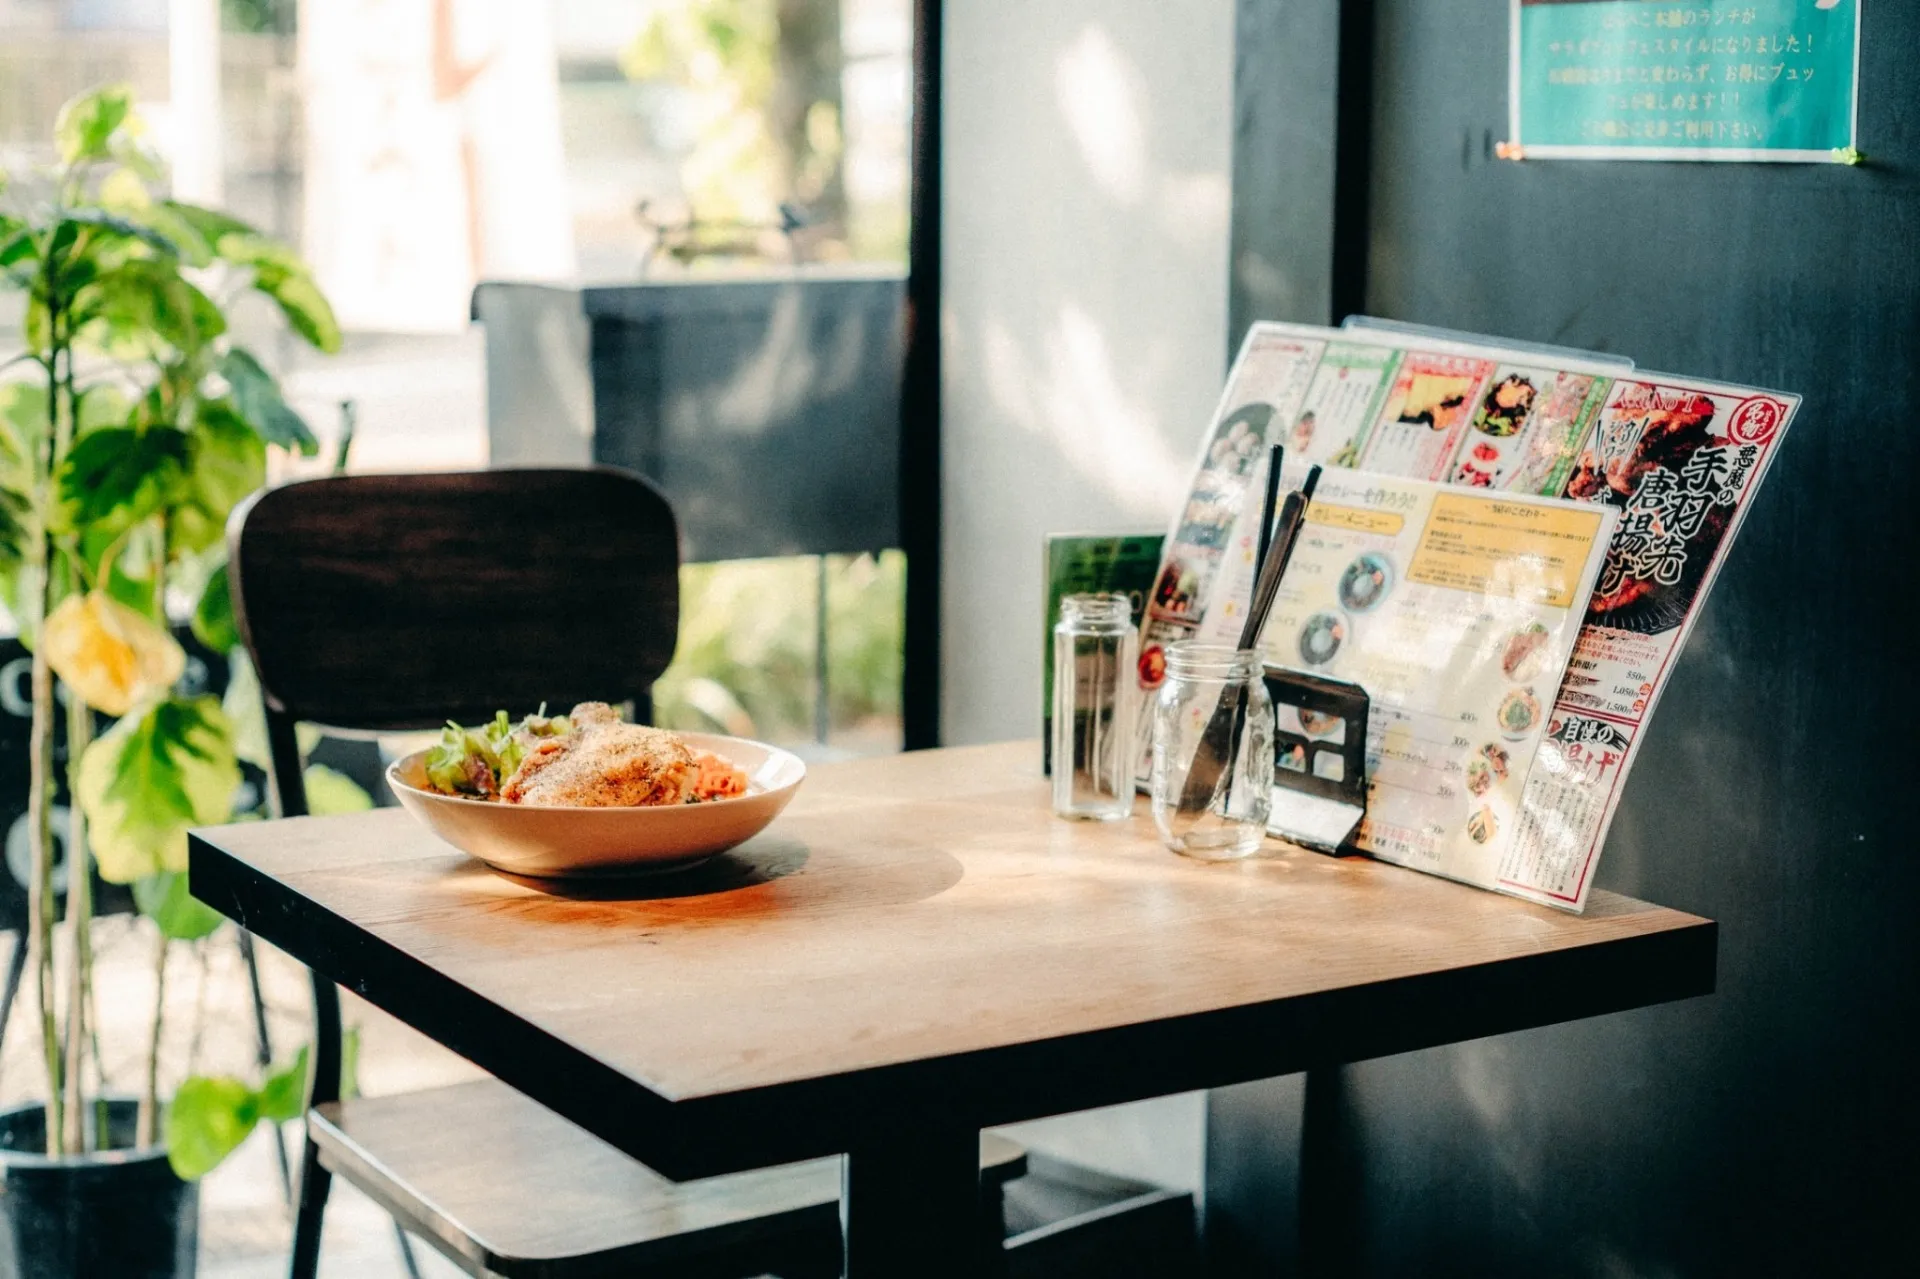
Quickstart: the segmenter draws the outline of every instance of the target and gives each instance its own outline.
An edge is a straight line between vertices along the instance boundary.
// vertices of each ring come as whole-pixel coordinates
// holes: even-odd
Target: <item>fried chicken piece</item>
[[[620,724],[620,712],[606,702],[584,702],[575,705],[567,717],[572,729],[577,732],[583,729]]]
[[[568,716],[574,729],[566,735],[541,739],[502,786],[501,795],[507,803],[584,807],[644,806],[685,803],[699,775],[692,752],[673,734],[663,730],[621,723],[606,703],[582,703]]]

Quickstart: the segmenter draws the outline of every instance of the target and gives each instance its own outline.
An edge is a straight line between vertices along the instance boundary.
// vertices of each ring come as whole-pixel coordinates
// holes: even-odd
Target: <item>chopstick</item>
[[[1296,491],[1287,496],[1279,515],[1276,541],[1270,549],[1256,586],[1237,646],[1242,649],[1254,648],[1276,595],[1279,582],[1290,557],[1305,503],[1301,493]]]
[[[1297,543],[1307,509],[1321,474],[1321,467],[1313,465],[1302,487],[1288,494],[1278,520],[1275,540],[1260,549],[1257,558],[1259,569],[1253,594],[1237,647],[1244,650],[1256,646]],[[1183,791],[1182,808],[1192,812],[1203,793],[1212,796],[1222,785],[1224,757],[1243,730],[1247,705],[1237,687],[1223,694],[1204,732]],[[1263,529],[1274,524],[1270,511],[1263,514]],[[1225,783],[1231,795],[1232,775],[1225,774]],[[1277,485],[1269,484],[1269,498],[1277,489]],[[1277,464],[1279,450],[1277,445],[1273,452]]]
[[[1254,565],[1254,577],[1257,582],[1270,548],[1284,458],[1284,447],[1275,443],[1270,448],[1265,490]]]
[[[1305,515],[1321,474],[1321,468],[1314,464],[1301,488],[1289,494],[1279,517],[1276,541],[1267,551],[1238,647],[1251,648],[1256,644],[1272,607],[1279,586],[1292,556]]]
[[[1320,466],[1312,466],[1301,488],[1288,494],[1282,507],[1272,538],[1259,559],[1259,571],[1237,648],[1254,648],[1270,613],[1280,584],[1297,544],[1307,509],[1321,474]],[[1245,724],[1246,704],[1237,685],[1223,691],[1204,729],[1188,769],[1178,810],[1191,816],[1212,807],[1221,788],[1225,760]]]

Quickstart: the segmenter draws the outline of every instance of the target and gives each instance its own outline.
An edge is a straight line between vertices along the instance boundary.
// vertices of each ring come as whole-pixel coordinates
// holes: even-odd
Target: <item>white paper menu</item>
[[[1522,788],[1546,728],[1547,713],[1619,515],[1591,504],[1489,494],[1361,472],[1331,471],[1322,480],[1259,645],[1269,662],[1360,684],[1370,693],[1369,810],[1356,844],[1381,859],[1491,888],[1515,838]],[[1226,599],[1195,633],[1202,642],[1231,643],[1244,619],[1245,603]],[[1342,740],[1344,723],[1315,723],[1309,735]]]

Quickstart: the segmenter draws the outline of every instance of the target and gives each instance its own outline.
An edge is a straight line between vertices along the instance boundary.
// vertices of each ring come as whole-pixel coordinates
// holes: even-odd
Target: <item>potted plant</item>
[[[338,325],[309,272],[291,251],[225,214],[166,199],[124,87],[87,93],[63,108],[56,130],[60,162],[51,172],[0,179],[0,290],[24,295],[24,350],[0,354],[0,589],[32,654],[29,821],[32,851],[26,991],[45,1076],[44,1100],[0,1114],[0,1275],[173,1275],[193,1272],[197,1178],[234,1147],[257,1121],[297,1117],[304,1092],[304,1056],[256,1086],[234,1079],[188,1079],[163,1109],[157,1075],[167,960],[171,945],[211,934],[220,918],[187,895],[186,829],[232,816],[249,722],[215,697],[178,691],[185,656],[169,625],[168,601],[191,600],[194,635],[236,661],[233,697],[249,687],[227,595],[222,532],[231,507],[264,482],[269,447],[312,455],[317,443],[259,360],[232,340],[226,308],[246,290],[270,298],[293,333],[321,351],[338,349]],[[157,933],[154,960],[160,991],[142,1096],[103,1097],[91,1016],[91,866],[108,882],[127,884]],[[66,838],[64,916],[59,919],[52,804],[63,779],[74,801]],[[55,777],[56,738],[65,737],[67,777]]]

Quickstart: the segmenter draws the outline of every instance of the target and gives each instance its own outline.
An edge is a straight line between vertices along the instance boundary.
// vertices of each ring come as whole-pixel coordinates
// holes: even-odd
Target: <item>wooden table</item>
[[[1600,891],[1579,918],[1365,860],[1285,851],[1234,864],[1199,864],[1164,851],[1144,814],[1111,826],[1053,820],[1034,743],[932,751],[818,768],[770,831],[701,869],[615,886],[540,884],[503,877],[440,843],[399,810],[222,827],[192,836],[191,888],[203,901],[654,1169],[683,1180],[845,1151],[848,1270],[853,1277],[970,1274],[978,1130],[984,1126],[1290,1073],[1708,993],[1715,983],[1714,923]]]

